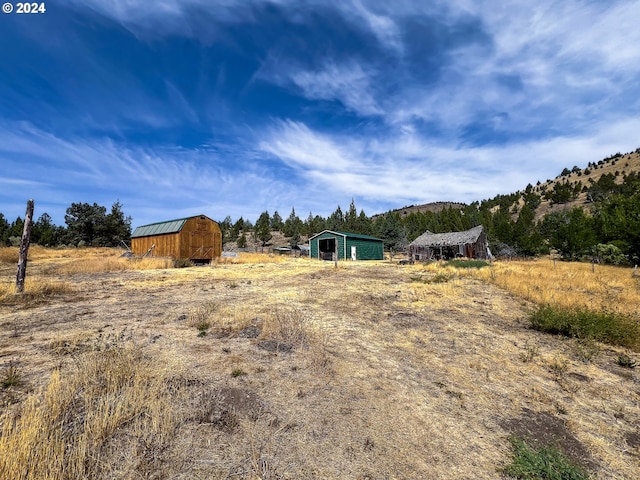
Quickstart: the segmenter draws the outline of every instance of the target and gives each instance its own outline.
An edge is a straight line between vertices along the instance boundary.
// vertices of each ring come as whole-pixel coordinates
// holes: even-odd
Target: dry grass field
[[[522,438],[533,445],[554,444],[595,479],[637,479],[640,471],[640,375],[631,365],[640,350],[531,330],[530,313],[540,304],[621,311],[638,322],[640,281],[626,269],[546,261],[497,263],[481,269],[463,269],[439,264],[403,266],[388,262],[325,262],[258,255],[228,259],[210,266],[171,269],[169,264],[124,260],[111,250],[44,250],[31,250],[25,296],[17,297],[11,292],[15,274],[15,249],[0,249],[0,479],[17,479],[471,479],[507,478],[502,469],[512,461],[511,436]]]

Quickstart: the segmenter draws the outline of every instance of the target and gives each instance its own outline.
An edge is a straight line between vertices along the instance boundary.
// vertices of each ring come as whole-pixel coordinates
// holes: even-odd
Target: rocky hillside
[[[437,202],[434,202],[416,205],[407,206],[390,211],[399,213],[401,217],[405,217],[412,213],[423,212],[430,212],[437,213],[446,208],[456,208],[463,209],[467,204],[456,202],[448,202],[441,201]],[[377,214],[370,218],[375,219],[382,214]]]
[[[598,184],[603,176],[609,176],[610,180],[618,184],[622,183],[625,176],[631,174],[640,174],[640,147],[633,152],[623,154],[619,153],[595,162],[590,162],[584,169],[576,166],[570,169],[566,168],[554,179],[536,185],[519,192],[519,197],[514,204],[514,212],[519,210],[524,204],[526,195],[528,190],[540,196],[540,203],[536,209],[536,220],[549,213],[577,206],[585,206],[590,204],[592,200],[590,189],[593,185]]]

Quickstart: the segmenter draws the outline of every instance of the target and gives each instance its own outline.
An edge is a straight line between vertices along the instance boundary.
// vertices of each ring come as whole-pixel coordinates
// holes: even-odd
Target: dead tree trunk
[[[16,293],[22,293],[24,289],[24,284],[25,280],[29,245],[30,245],[30,239],[32,224],[32,220],[34,208],[34,203],[33,199],[29,199],[27,203],[27,207],[22,236],[19,249],[19,256],[16,283]]]

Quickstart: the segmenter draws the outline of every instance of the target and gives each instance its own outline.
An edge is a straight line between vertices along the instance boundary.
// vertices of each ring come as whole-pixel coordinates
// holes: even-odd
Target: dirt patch
[[[269,339],[270,340],[265,340],[258,342],[257,346],[261,349],[270,352],[290,352],[293,348],[291,345],[279,342],[275,340]]]
[[[563,419],[544,412],[537,412],[524,408],[520,416],[502,422],[502,427],[506,429],[510,434],[523,439],[527,443],[535,448],[554,446],[559,449],[576,464],[584,466],[591,470],[595,470],[599,467],[586,448],[568,429]]]
[[[252,323],[247,327],[243,329],[238,333],[238,337],[243,338],[255,338],[259,337],[262,332],[263,323],[264,323],[263,319],[257,317],[257,318],[252,319]]]
[[[419,328],[425,325],[425,320],[423,317],[419,316],[412,312],[402,311],[397,311],[388,315],[389,322],[395,327],[399,329],[406,329]]]
[[[625,435],[625,439],[627,443],[631,448],[635,448],[636,449],[640,448],[640,429],[634,432],[630,432]]]
[[[266,409],[264,404],[254,392],[236,387],[224,387],[219,389],[200,391],[195,395],[193,413],[189,420],[202,424],[210,424],[228,433],[233,433],[240,425],[239,420],[242,415],[253,419]]]
[[[578,381],[583,382],[589,382],[591,381],[590,377],[587,376],[579,373],[574,372],[570,372],[567,376]]]

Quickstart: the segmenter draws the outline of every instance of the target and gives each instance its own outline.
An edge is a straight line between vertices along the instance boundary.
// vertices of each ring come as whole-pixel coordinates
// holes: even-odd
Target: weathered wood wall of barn
[[[155,247],[151,254],[153,256],[164,256],[171,257],[175,259],[180,258],[180,233],[175,233],[132,238],[131,241],[131,249],[135,255],[144,255],[154,244]]]
[[[186,258],[194,260],[210,260],[221,256],[222,248],[222,234],[218,224],[207,217],[193,217],[187,220],[180,233],[180,258]]]
[[[222,250],[222,234],[218,224],[204,215],[188,218],[179,232],[132,238],[132,251],[137,255],[144,255],[155,243],[155,248],[150,255],[157,256],[167,256],[176,259],[184,259],[208,261],[221,256]]]

